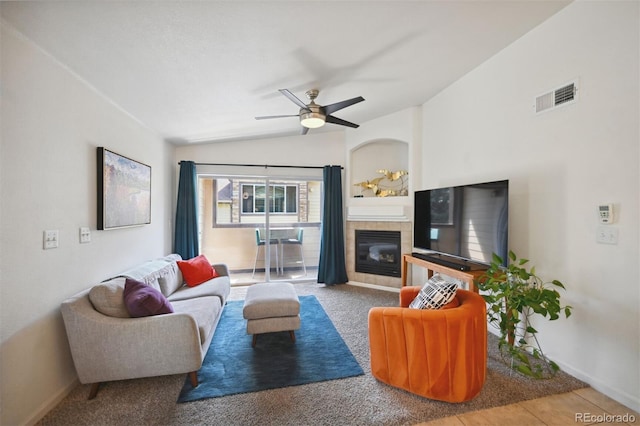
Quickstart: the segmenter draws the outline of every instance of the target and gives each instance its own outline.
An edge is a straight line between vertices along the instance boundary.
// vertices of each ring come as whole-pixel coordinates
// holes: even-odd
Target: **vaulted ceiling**
[[[320,92],[316,102],[323,105],[362,95],[366,100],[335,113],[340,118],[357,123],[362,123],[424,102],[567,5],[571,1],[300,1],[118,1],[0,2],[0,13],[5,23],[17,30],[126,112],[163,138],[178,143],[242,139],[300,134],[300,124],[296,117],[255,121],[254,116],[297,114],[299,107],[277,91],[285,88],[306,102],[305,91],[317,88]],[[328,124],[314,132],[346,128]]]

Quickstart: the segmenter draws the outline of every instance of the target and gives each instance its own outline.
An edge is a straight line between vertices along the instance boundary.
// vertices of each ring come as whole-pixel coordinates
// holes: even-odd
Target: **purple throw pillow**
[[[162,293],[155,289],[141,282],[127,278],[125,284],[123,294],[124,302],[125,306],[131,317],[142,317],[163,314],[173,313],[174,311],[172,306]]]

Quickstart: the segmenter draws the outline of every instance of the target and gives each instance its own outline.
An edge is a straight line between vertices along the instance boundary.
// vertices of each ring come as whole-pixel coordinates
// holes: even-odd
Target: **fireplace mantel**
[[[347,221],[378,221],[401,222],[409,221],[410,219],[407,213],[408,211],[408,207],[404,205],[384,205],[374,206],[370,205],[364,206],[357,206],[353,205],[348,207],[347,212]]]

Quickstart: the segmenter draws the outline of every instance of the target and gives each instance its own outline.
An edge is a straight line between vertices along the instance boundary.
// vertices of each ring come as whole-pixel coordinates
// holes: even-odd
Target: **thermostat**
[[[609,224],[613,223],[614,215],[613,208],[613,204],[602,204],[598,206],[599,219],[600,223],[605,224]]]

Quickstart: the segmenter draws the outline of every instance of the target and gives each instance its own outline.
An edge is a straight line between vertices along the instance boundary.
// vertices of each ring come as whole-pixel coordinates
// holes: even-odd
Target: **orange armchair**
[[[455,294],[460,306],[436,310],[408,309],[409,305],[422,287],[402,287],[400,294],[400,307],[375,307],[370,310],[368,319],[369,329],[371,371],[374,377],[384,383],[430,399],[452,402],[468,401],[478,395],[485,383],[487,359],[487,334],[486,305],[482,297],[476,293],[459,289]]]

